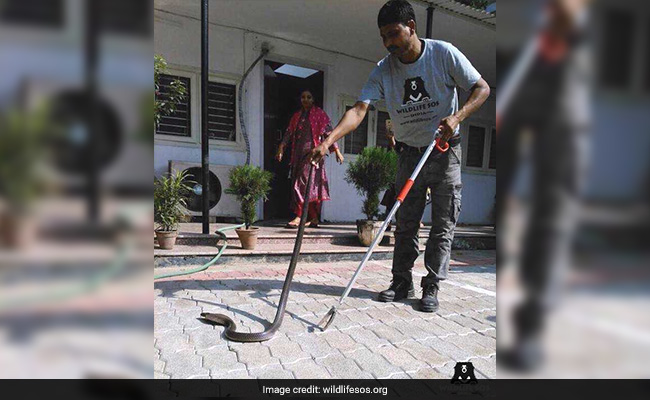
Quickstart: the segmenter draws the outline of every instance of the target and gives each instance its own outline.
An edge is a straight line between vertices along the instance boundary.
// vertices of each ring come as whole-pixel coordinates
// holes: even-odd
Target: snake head
[[[200,318],[210,321],[212,316],[216,314],[206,312],[202,312],[200,315]]]

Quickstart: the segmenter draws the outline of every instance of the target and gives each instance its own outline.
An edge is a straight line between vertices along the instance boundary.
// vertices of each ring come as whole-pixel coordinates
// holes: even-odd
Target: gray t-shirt
[[[423,39],[425,45],[421,56],[412,64],[404,64],[395,56],[390,54],[380,61],[372,72],[362,90],[358,100],[368,104],[380,100],[385,100],[392,123],[396,140],[417,147],[427,146],[431,142],[433,133],[437,128],[441,119],[458,111],[458,101],[457,86],[465,90],[471,89],[481,77],[479,73],[459,50],[450,43],[437,40]],[[460,134],[458,129],[456,135]]]

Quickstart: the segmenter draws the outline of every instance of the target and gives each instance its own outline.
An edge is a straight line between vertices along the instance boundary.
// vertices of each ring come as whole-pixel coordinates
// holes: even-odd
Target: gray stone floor
[[[388,304],[375,301],[376,292],[384,289],[390,281],[390,261],[373,261],[368,264],[331,327],[325,332],[314,330],[314,326],[337,300],[358,265],[352,261],[332,263],[300,263],[297,268],[284,322],[273,339],[262,343],[236,343],[227,341],[222,335],[224,328],[205,324],[197,319],[201,312],[225,313],[235,320],[240,331],[263,331],[265,322],[273,319],[287,266],[283,264],[215,266],[210,271],[186,277],[163,280],[155,282],[154,375],[159,378],[450,378],[456,362],[470,360],[475,366],[478,378],[496,378],[496,272],[494,263],[485,263],[485,259],[495,259],[495,251],[462,251],[452,257],[460,267],[453,267],[440,292],[441,308],[437,314],[425,314],[417,310],[417,299]],[[418,282],[424,271],[420,260],[414,272],[414,280]]]
[[[596,268],[570,271],[558,302],[547,316],[543,340],[545,363],[533,373],[516,373],[499,367],[498,379],[622,379],[650,379],[650,312],[650,286],[648,278],[647,264],[633,275],[625,276],[623,265],[619,264],[605,276]],[[522,292],[514,269],[505,269],[500,277],[499,297],[500,325],[499,345],[505,348],[512,344],[514,337],[511,317],[515,306],[522,300]]]

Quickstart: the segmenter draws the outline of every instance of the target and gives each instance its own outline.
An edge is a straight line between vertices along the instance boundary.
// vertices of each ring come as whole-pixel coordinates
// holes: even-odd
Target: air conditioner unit
[[[210,174],[210,211],[208,215],[218,217],[241,217],[240,205],[235,196],[230,194],[225,193],[225,189],[229,187],[229,174],[230,170],[234,166],[219,165],[209,164]],[[202,164],[177,161],[171,161],[169,166],[171,174],[180,171],[187,171],[189,175],[189,179],[195,182],[191,185],[193,190],[187,202],[187,211],[189,215],[198,216],[202,215]]]
[[[96,139],[98,143],[96,157],[92,159],[99,168],[102,186],[130,190],[151,187],[151,171],[141,166],[153,161],[151,143],[138,136],[142,131],[143,109],[143,96],[148,93],[144,86],[119,84],[105,87],[98,94],[98,109],[96,113]],[[35,108],[46,102],[63,134],[51,146],[55,168],[48,173],[51,178],[63,185],[73,187],[84,183],[91,160],[88,149],[91,142],[87,121],[89,110],[88,92],[84,88],[83,82],[72,78],[53,77],[48,79],[42,78],[32,78],[24,81],[20,93],[28,108]]]

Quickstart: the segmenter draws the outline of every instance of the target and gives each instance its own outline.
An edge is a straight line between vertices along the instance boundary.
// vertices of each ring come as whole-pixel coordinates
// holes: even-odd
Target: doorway
[[[264,169],[274,174],[268,201],[264,203],[264,219],[268,221],[276,219],[288,220],[294,217],[293,212],[289,209],[291,188],[290,169],[289,163],[292,143],[288,143],[282,162],[275,160],[276,151],[285,133],[292,115],[301,108],[300,99],[301,91],[307,89],[311,91],[316,106],[323,108],[324,78],[324,71],[300,67],[295,65],[270,61],[266,61],[264,67]]]

